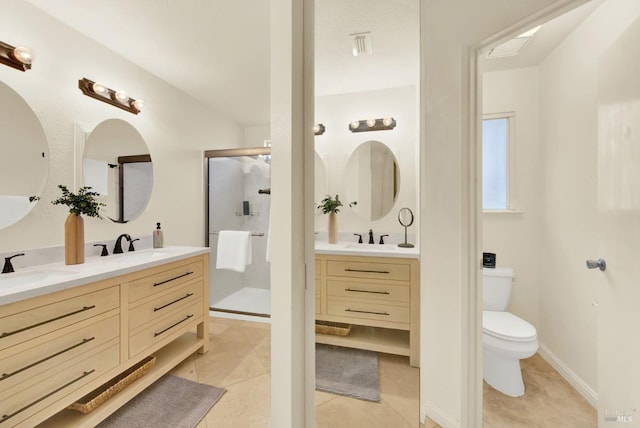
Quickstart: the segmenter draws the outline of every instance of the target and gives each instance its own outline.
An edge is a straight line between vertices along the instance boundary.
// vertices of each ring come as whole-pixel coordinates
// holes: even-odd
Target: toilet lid
[[[494,311],[483,311],[483,332],[497,338],[514,341],[528,341],[536,338],[536,331],[535,327],[526,321],[508,312]]]

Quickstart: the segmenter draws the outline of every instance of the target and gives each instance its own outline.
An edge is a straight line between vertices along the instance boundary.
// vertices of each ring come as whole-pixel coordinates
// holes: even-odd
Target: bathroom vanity
[[[89,260],[81,265],[66,266],[60,263],[4,275],[0,279],[0,407],[0,427],[32,427],[37,425],[57,427],[94,426],[182,361],[195,352],[207,353],[209,341],[208,328],[208,248],[171,247],[162,249],[145,250]],[[157,358],[150,371],[87,415],[66,409],[69,405],[151,355]]]
[[[419,270],[418,251],[414,249],[402,249],[392,245],[336,244],[317,243],[315,259],[315,302],[316,320],[352,324],[351,331],[347,336],[316,333],[316,342],[400,355],[409,356],[411,366],[419,367]]]

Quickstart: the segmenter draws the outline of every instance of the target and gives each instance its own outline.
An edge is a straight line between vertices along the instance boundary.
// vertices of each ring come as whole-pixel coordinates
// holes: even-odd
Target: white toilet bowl
[[[534,326],[509,312],[483,310],[483,377],[490,386],[507,395],[517,397],[524,395],[524,385],[520,365],[520,359],[531,357],[538,349],[537,333]]]

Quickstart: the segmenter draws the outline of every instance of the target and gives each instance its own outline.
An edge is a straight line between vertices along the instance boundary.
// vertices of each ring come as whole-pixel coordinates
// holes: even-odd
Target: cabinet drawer
[[[145,350],[161,342],[165,343],[169,340],[173,340],[181,334],[189,330],[203,318],[203,300],[199,299],[188,306],[184,308],[175,310],[155,322],[146,324],[140,329],[129,337],[129,356],[132,357]]]
[[[38,342],[27,348],[22,346],[10,349],[4,352],[0,352],[0,362],[2,373],[0,377],[0,390],[7,390],[16,385],[24,384],[28,379],[48,370],[58,371],[58,366],[111,340],[119,336],[119,316],[115,315],[77,330],[73,325],[62,331],[53,333],[27,343]],[[6,355],[9,350],[14,355]],[[51,338],[47,341],[47,336],[55,336]]]
[[[410,308],[406,306],[396,306],[384,304],[356,302],[348,300],[332,299],[328,299],[327,310],[328,315],[367,320],[374,320],[406,323],[410,323]]]
[[[138,300],[165,290],[169,288],[176,287],[203,275],[203,263],[200,259],[199,261],[179,266],[148,276],[130,282],[129,295],[129,302],[134,302]]]
[[[410,281],[410,266],[406,264],[383,263],[371,262],[342,261],[330,260],[327,263],[327,274],[330,276],[335,276],[359,278],[377,279],[406,281]]]
[[[33,379],[34,383],[30,386],[0,400],[0,426],[12,426],[22,421],[95,379],[118,365],[119,357],[119,345],[113,340],[113,344],[105,348],[98,348],[77,358],[71,366],[59,371],[50,370]]]
[[[183,308],[193,303],[194,301],[202,299],[203,287],[202,280],[197,280],[180,287],[173,287],[169,292],[133,308],[129,312],[129,331],[132,331],[144,324],[161,318],[166,314],[172,311]]]
[[[119,287],[116,286],[60,301],[35,306],[26,311],[17,313],[0,319],[0,350],[39,336],[43,335],[97,315],[118,307],[119,303]],[[46,300],[37,300],[44,303]],[[54,294],[51,299],[56,299]]]
[[[329,280],[327,283],[328,288],[328,296],[344,297],[345,298],[368,299],[382,303],[392,301],[402,302],[408,304],[410,300],[410,289],[408,285],[397,285],[381,283],[367,282],[354,282]]]

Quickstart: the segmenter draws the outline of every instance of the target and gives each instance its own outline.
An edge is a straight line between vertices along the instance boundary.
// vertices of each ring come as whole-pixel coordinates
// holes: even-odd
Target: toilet
[[[538,349],[537,333],[535,327],[526,321],[506,311],[510,296],[513,277],[513,269],[505,267],[483,268],[483,377],[488,384],[497,390],[509,396],[516,397],[524,395],[525,390],[520,365],[520,359],[531,357]]]

